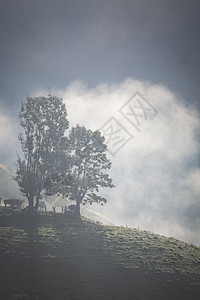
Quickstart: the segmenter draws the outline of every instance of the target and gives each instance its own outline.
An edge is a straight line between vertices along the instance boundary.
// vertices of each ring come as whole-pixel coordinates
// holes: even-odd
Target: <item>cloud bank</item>
[[[53,88],[48,91],[41,89],[32,92],[32,95],[46,95],[50,93],[62,97],[67,107],[69,121],[71,127],[77,124],[83,125],[92,130],[101,129],[105,131],[105,126],[112,128],[117,124],[118,133],[124,130],[121,140],[128,140],[113,156],[114,144],[120,146],[119,141],[110,139],[107,148],[111,150],[108,155],[112,162],[112,167],[110,174],[117,188],[109,190],[102,190],[102,194],[107,197],[108,203],[103,207],[95,205],[90,208],[100,213],[117,225],[126,225],[139,228],[174,237],[182,240],[200,245],[200,187],[199,146],[200,118],[198,113],[191,107],[186,107],[178,96],[162,85],[158,85],[129,78],[118,84],[101,84],[91,89],[84,82],[78,81],[74,82],[63,90]],[[129,111],[131,106],[135,109],[136,117]],[[142,103],[146,110],[145,113],[138,105]]]
[[[0,155],[0,162],[1,162],[8,166],[13,167],[15,163],[16,159],[16,152],[20,153],[20,148],[18,142],[18,134],[20,129],[16,121],[15,117],[11,114],[9,110],[6,106],[5,104],[0,104],[0,129],[1,127],[0,136],[0,150],[1,148]]]
[[[102,191],[109,201],[103,208],[94,205],[93,209],[99,211],[116,224],[138,227],[169,236],[173,236],[182,240],[199,244],[200,229],[200,190],[199,145],[200,119],[198,113],[191,107],[186,107],[180,99],[163,85],[154,85],[149,82],[141,82],[130,78],[119,84],[108,85],[102,84],[90,90],[86,85],[78,81],[73,83],[64,90],[60,91],[56,90],[51,91],[64,98],[67,108],[70,123],[72,127],[77,123],[93,130],[100,129],[112,117],[128,131],[132,138],[113,156],[108,154],[112,162],[112,168],[110,172],[116,186],[114,190]],[[141,123],[139,132],[120,112],[120,108],[124,106],[130,98],[139,92],[157,112],[155,117],[150,113],[146,120],[139,117]],[[137,111],[138,115],[142,115],[141,111]],[[108,142],[108,149],[112,146]]]

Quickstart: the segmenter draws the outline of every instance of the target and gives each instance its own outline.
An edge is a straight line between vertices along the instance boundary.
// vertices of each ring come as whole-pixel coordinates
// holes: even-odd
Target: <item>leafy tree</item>
[[[99,189],[101,187],[114,187],[112,180],[105,171],[111,168],[111,162],[107,159],[106,154],[107,147],[104,142],[104,139],[99,131],[94,131],[88,130],[84,127],[78,125],[71,129],[69,136],[69,142],[67,156],[67,173],[65,170],[64,177],[62,174],[53,179],[59,186],[57,190],[68,196],[72,200],[76,200],[76,212],[77,216],[80,216],[80,204],[93,203],[99,203],[102,205],[108,201],[105,198],[98,195]]]
[[[63,152],[66,146],[66,137],[63,136],[68,126],[67,113],[65,105],[61,99],[57,97],[49,95],[48,97],[27,97],[27,101],[21,104],[21,109],[19,114],[20,124],[25,132],[19,134],[19,138],[22,148],[23,158],[18,157],[17,166],[16,179],[22,193],[27,197],[29,205],[29,214],[37,211],[39,201],[45,182],[49,176],[56,172],[59,167],[59,163],[61,160]]]

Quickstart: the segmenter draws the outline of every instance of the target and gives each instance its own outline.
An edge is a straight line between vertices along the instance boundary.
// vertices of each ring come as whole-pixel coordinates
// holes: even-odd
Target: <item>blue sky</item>
[[[20,129],[17,118],[21,101],[26,99],[26,95],[46,95],[50,93],[63,97],[67,107],[70,127],[78,123],[94,130],[102,127],[113,116],[134,138],[125,145],[114,157],[108,154],[113,164],[111,173],[117,188],[104,193],[109,203],[103,207],[93,207],[116,224],[135,226],[195,243],[199,245],[200,211],[199,199],[200,195],[199,135],[200,129],[200,97],[200,36],[199,1],[193,0],[158,1],[152,0],[109,0],[105,1],[89,0],[64,0],[17,0],[0,0],[0,124],[1,128],[0,141],[0,163],[15,168],[16,151],[21,151],[17,136]],[[143,122],[141,132],[135,132],[131,124],[120,112],[120,108],[138,91],[157,111],[157,115]]]

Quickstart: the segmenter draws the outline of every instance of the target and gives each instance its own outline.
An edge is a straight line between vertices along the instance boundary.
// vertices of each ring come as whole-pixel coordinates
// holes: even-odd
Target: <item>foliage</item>
[[[61,183],[57,187],[57,191],[61,192],[72,200],[76,201],[77,213],[80,217],[80,204],[93,203],[98,203],[102,205],[108,200],[98,194],[100,188],[110,187],[110,188],[114,187],[112,180],[105,171],[111,168],[111,162],[106,156],[107,147],[104,142],[104,140],[99,131],[94,131],[88,130],[84,127],[78,125],[70,130],[69,139],[66,161],[68,162],[67,167],[64,171],[64,178],[61,174],[61,178],[60,182],[57,175],[57,183]]]
[[[19,134],[19,139],[21,143],[23,155],[23,158],[18,157],[17,166],[17,174],[15,178],[19,185],[21,192],[27,197],[29,204],[29,212],[32,213],[33,209],[37,210],[39,198],[44,187],[45,182],[50,175],[56,172],[62,157],[63,151],[66,146],[66,138],[63,136],[68,126],[67,114],[65,106],[61,99],[57,97],[49,95],[48,97],[27,97],[27,101],[21,104],[21,109],[19,114],[20,124],[25,132]],[[35,208],[34,205],[34,199],[35,201]]]

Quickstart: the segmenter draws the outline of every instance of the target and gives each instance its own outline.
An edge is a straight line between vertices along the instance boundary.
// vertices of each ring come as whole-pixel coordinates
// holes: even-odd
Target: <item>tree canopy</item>
[[[70,130],[67,154],[66,158],[68,167],[61,176],[57,176],[55,181],[57,184],[57,191],[61,192],[72,200],[76,200],[76,211],[77,215],[80,215],[80,204],[93,203],[98,203],[102,205],[108,201],[106,199],[98,194],[100,187],[114,187],[112,180],[106,170],[111,169],[111,162],[106,156],[107,147],[101,134],[99,131],[94,131],[88,130],[83,126],[78,125]],[[53,187],[50,184],[50,189]]]
[[[50,95],[47,97],[27,97],[26,103],[22,102],[20,113],[19,112],[20,123],[24,132],[19,134],[19,139],[21,143],[23,156],[21,159],[19,156],[17,163],[16,181],[18,182],[21,192],[27,197],[29,204],[29,212],[31,213],[37,210],[39,200],[41,193],[44,188],[44,184],[48,177],[57,170],[66,145],[66,137],[63,136],[68,126],[67,113],[65,105],[61,99],[55,96]]]
[[[98,194],[100,189],[107,187],[111,188],[114,187],[112,180],[107,172],[111,167],[111,163],[106,154],[107,148],[104,138],[98,130],[96,131],[89,130],[82,126],[77,125],[70,130],[68,137],[64,135],[69,125],[66,108],[63,100],[55,96],[50,95],[47,97],[27,97],[26,102],[22,102],[19,115],[21,128],[23,128],[23,132],[19,134],[19,138],[22,148],[22,157],[18,157],[17,163],[16,180],[23,195],[27,197],[29,205],[29,213],[33,213],[37,211],[40,198],[43,192],[47,195],[52,195],[60,193],[72,200],[76,201],[76,214],[80,217],[80,205],[88,203],[98,203],[102,205],[108,201]]]

